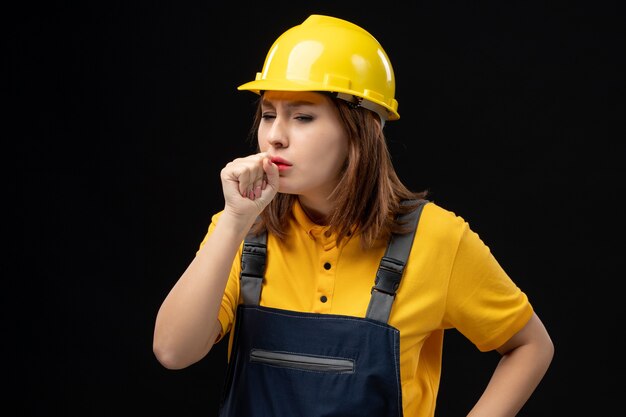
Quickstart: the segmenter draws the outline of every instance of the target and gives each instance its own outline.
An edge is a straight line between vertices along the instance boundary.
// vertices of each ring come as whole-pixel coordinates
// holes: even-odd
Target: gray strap
[[[375,284],[372,288],[370,302],[366,313],[366,317],[382,322],[387,323],[390,315],[392,305],[404,271],[405,266],[409,256],[416,231],[420,216],[424,206],[429,201],[425,200],[421,200],[416,208],[411,212],[403,215],[398,218],[399,221],[408,223],[412,228],[412,232],[404,234],[392,234],[385,254],[381,260],[376,276]],[[415,201],[412,200],[402,203],[407,204]]]
[[[240,290],[244,305],[259,305],[263,279],[265,270],[267,249],[266,250],[267,232],[264,232],[258,235],[249,234],[244,241],[241,263]]]

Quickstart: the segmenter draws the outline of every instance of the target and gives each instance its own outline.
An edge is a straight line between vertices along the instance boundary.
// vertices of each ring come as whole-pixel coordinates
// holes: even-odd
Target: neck
[[[332,209],[331,203],[326,199],[322,201],[317,202],[305,197],[301,195],[298,198],[301,206],[303,210],[310,219],[312,221],[317,224],[322,225],[326,225],[327,221]]]

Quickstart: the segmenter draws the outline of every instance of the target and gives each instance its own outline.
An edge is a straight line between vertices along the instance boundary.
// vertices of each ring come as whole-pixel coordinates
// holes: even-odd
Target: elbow
[[[179,346],[173,345],[171,343],[159,341],[155,339],[153,342],[153,353],[160,364],[164,367],[171,370],[179,370],[187,367],[199,361],[208,354],[211,346],[200,346],[183,348]]]
[[[555,353],[555,346],[550,336],[547,331],[543,327],[543,331],[538,334],[535,340],[534,356],[535,356],[538,364],[543,364],[544,373],[547,371],[551,364]]]
[[[178,370],[183,368],[187,366],[183,362],[179,356],[174,350],[166,348],[155,342],[153,345],[153,352],[157,360],[161,365],[167,369],[174,370]]]
[[[555,353],[555,347],[553,342],[551,338],[548,336],[544,343],[545,347],[544,345],[543,351],[545,356],[546,366],[548,367],[551,363],[554,357]]]
[[[525,357],[531,359],[536,366],[547,370],[551,363],[555,353],[555,346],[549,334],[540,319],[534,314],[530,321],[516,334],[498,349],[499,353],[503,355],[509,356],[515,352],[519,352]]]
[[[550,365],[553,359],[555,352],[555,346],[553,341],[550,335],[541,322],[539,330],[536,334],[535,340],[536,348],[536,355],[545,365],[546,370]]]
[[[166,342],[159,341],[155,339],[153,342],[153,353],[160,364],[167,369],[174,370],[179,370],[187,367],[198,361],[205,354],[195,355],[191,352]]]
[[[152,347],[153,353],[160,364],[164,367],[171,370],[177,370],[185,368],[199,361],[209,353],[215,342],[220,327],[216,325],[212,334],[202,337],[196,333],[191,337],[184,337],[173,331],[167,331],[162,328],[155,329]]]
[[[542,379],[548,371],[551,365],[555,352],[555,346],[550,337],[544,337],[535,347],[533,355],[534,359],[533,361],[535,365],[537,370],[540,374]]]
[[[543,369],[543,373],[547,372],[552,362],[555,352],[555,346],[550,336],[544,328],[539,332],[535,336],[529,343],[527,347],[532,354],[535,364],[541,369]]]

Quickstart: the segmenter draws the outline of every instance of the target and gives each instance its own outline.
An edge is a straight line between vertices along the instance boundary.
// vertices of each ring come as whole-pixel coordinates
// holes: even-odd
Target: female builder
[[[318,417],[323,416],[434,416],[440,377],[444,329],[456,328],[482,351],[496,350],[503,356],[469,416],[513,416],[521,409],[547,371],[553,355],[552,341],[526,296],[503,271],[486,246],[462,218],[406,188],[394,173],[383,132],[384,122],[398,119],[394,74],[386,53],[372,35],[348,21],[314,14],[277,38],[255,80],[238,87],[260,95],[254,129],[260,153],[232,160],[221,171],[225,208],[215,215],[195,257],[168,294],[156,317],[153,350],[164,367],[179,370],[204,358],[215,343],[229,334],[229,366],[220,409],[220,416]]]

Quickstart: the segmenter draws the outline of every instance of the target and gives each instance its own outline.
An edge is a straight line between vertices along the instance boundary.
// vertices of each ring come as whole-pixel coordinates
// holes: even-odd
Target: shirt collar
[[[298,199],[296,199],[292,211],[294,217],[299,227],[304,230],[311,239],[317,242],[324,247],[325,250],[329,250],[336,247],[337,234],[335,233],[330,234],[329,231],[330,227],[314,223],[305,212]],[[349,237],[342,240],[342,247],[349,239]]]

